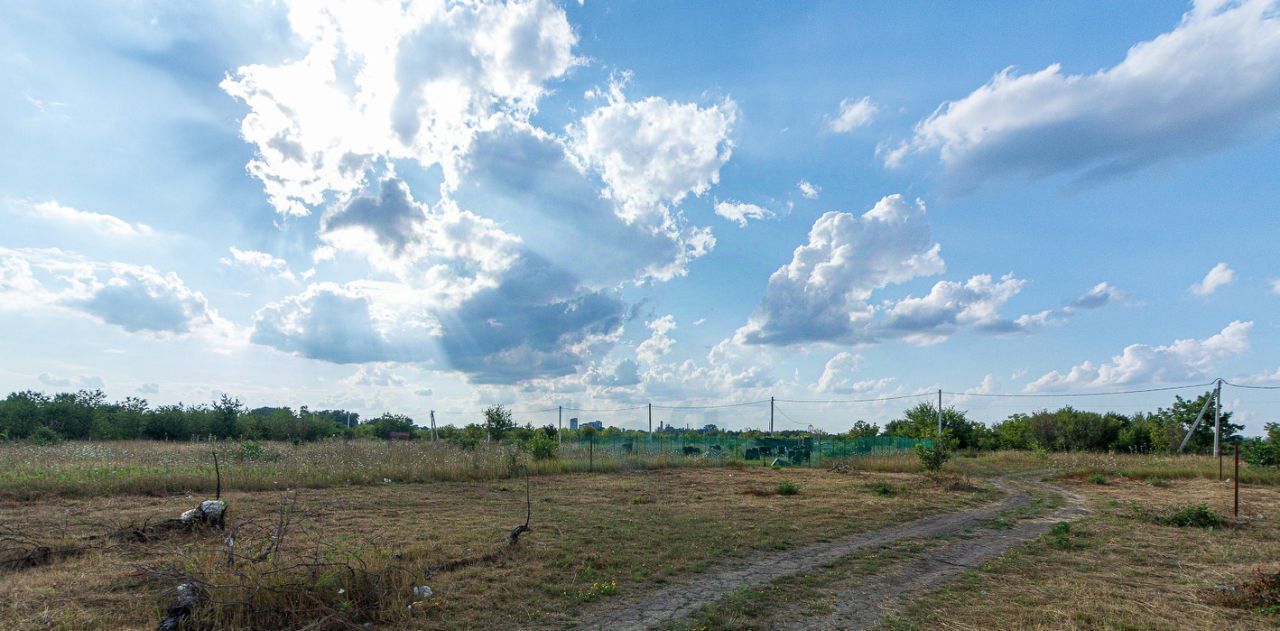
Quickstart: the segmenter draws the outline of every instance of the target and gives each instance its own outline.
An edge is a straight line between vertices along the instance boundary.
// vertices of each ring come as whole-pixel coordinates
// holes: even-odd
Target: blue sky
[[[1280,14],[1274,1],[1237,2],[938,5],[934,3],[454,3],[230,2],[213,5],[6,3],[0,37],[0,331],[0,390],[101,387],[111,396],[200,403],[226,391],[256,405],[338,407],[468,423],[481,406],[619,408],[645,403],[714,405],[763,399],[846,400],[948,392],[947,399],[986,421],[1069,398],[993,399],[975,394],[1108,392],[1227,380],[1250,385],[1280,385],[1277,135],[1280,125]],[[781,403],[787,424],[842,430],[857,417],[884,422],[914,400],[860,404]],[[767,405],[700,411],[664,411],[658,420],[746,427],[767,423]],[[1228,389],[1223,402],[1257,434],[1280,400],[1265,390]],[[1084,408],[1135,411],[1169,403],[1171,392],[1087,399]],[[612,424],[643,426],[643,412],[596,413]],[[552,422],[555,413],[528,413],[521,420]]]

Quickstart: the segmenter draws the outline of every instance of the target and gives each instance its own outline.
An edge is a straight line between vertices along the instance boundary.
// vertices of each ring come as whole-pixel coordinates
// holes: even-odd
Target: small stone
[[[413,588],[413,593],[416,598],[431,598],[434,594],[433,590],[427,585],[424,585]]]

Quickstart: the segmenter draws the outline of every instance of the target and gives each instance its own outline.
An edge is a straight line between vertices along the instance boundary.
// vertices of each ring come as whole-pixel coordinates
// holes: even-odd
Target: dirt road
[[[786,627],[828,629],[866,628],[875,624],[907,596],[934,589],[968,569],[977,566],[1048,530],[1054,522],[1076,518],[1085,512],[1081,499],[1059,488],[1026,479],[997,478],[990,480],[1008,494],[1002,500],[976,509],[931,516],[897,526],[755,558],[716,572],[703,574],[602,611],[593,612],[576,629],[639,630],[685,619],[704,605],[715,603],[737,587],[758,587],[784,577],[809,572],[853,553],[883,547],[900,540],[969,531],[966,539],[955,541],[924,556],[895,566],[873,576],[859,578],[856,584],[840,592],[840,605],[828,616],[806,619],[791,619]],[[1007,529],[984,523],[1003,512],[1029,506],[1032,501],[1025,488],[1038,486],[1063,495],[1067,503],[1047,516],[1020,520]]]

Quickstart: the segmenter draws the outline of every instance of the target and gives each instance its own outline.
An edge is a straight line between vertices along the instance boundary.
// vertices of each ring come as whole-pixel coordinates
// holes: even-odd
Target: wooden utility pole
[[[943,413],[942,390],[939,388],[938,393],[937,420],[937,444],[935,445],[935,449],[941,449],[942,445],[943,427]]]
[[[436,422],[434,412],[434,410],[430,410],[430,418],[432,434],[432,438],[433,442],[438,440],[438,436],[436,426]]]
[[[1221,427],[1220,423],[1221,409],[1221,400],[1220,402],[1222,380],[1218,378],[1214,395],[1215,401],[1215,409],[1214,418],[1215,424],[1213,448],[1214,456],[1218,458],[1219,470],[1219,482],[1223,477],[1223,471],[1222,455],[1220,452],[1220,447]]]

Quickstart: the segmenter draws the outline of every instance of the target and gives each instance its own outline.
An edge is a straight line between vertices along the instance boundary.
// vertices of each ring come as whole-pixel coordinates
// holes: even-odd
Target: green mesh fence
[[[912,452],[916,445],[932,446],[933,441],[886,436],[856,438],[827,436],[817,437],[746,437],[727,435],[688,436],[653,434],[639,435],[598,435],[591,438],[580,436],[565,439],[565,445],[593,449],[602,455],[623,456],[630,454],[641,456],[667,453],[692,457],[721,458],[769,464],[780,458],[789,465],[804,465],[827,459],[873,455],[887,455]]]

